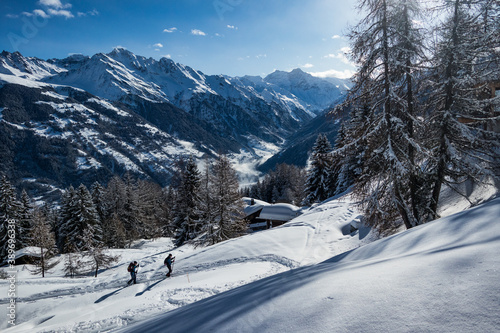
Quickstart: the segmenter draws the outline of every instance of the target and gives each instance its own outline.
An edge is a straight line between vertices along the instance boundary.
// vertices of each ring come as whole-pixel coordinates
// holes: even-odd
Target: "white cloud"
[[[257,59],[266,58],[267,58],[267,54],[260,54],[256,56]]]
[[[336,54],[329,54],[322,57],[325,58],[338,59],[340,60],[344,63],[350,65],[354,65],[349,59],[347,55],[350,53],[351,49],[350,47],[344,47],[339,50],[342,51]]]
[[[233,29],[237,30],[238,28],[233,25],[229,25],[228,23],[227,28],[232,29]]]
[[[168,28],[167,30],[167,28],[163,30],[163,32],[170,33],[172,33],[178,30],[176,27],[171,27],[173,28]]]
[[[67,10],[63,10],[59,9],[58,10],[50,8],[48,8],[48,12],[50,15],[51,16],[61,16],[67,18],[73,18],[74,16],[71,12]]]
[[[72,7],[72,5],[68,3],[69,4],[62,4],[60,0],[40,0],[38,3],[43,6],[50,7],[57,9],[70,8]]]
[[[330,38],[333,39],[339,39],[342,37],[338,35],[334,35]]]
[[[16,14],[6,14],[5,16],[8,18],[17,18],[20,16]]]
[[[162,48],[163,46],[163,44],[159,43],[157,43],[153,45],[153,47],[158,48]]]
[[[51,16],[49,15],[44,11],[40,9],[36,9],[32,11],[34,12],[23,12],[20,14],[29,17],[35,16],[39,16],[43,18],[50,18]]]
[[[77,12],[77,16],[79,17],[90,16],[95,16],[99,15],[99,12],[95,9],[91,10],[93,11],[81,12]]]
[[[329,70],[321,72],[309,72],[311,75],[322,78],[332,77],[336,78],[345,79],[351,78],[355,73],[355,72],[351,70],[347,70],[341,71],[335,70],[331,69],[333,70]]]
[[[165,58],[171,59],[171,55],[169,54],[163,55],[164,59]]]
[[[339,54],[329,54],[322,57],[324,58],[338,58],[342,57],[342,54],[338,53]]]
[[[306,64],[299,67],[306,68],[310,68],[314,67],[314,65],[310,63],[306,63]]]
[[[75,18],[71,11],[67,10],[73,6],[70,3],[64,4],[59,0],[41,0],[37,3],[45,8],[43,9],[38,8],[30,12],[22,12],[21,15],[28,16],[39,16],[46,19],[54,16],[58,16],[65,17],[66,19]],[[99,13],[95,10],[88,13],[93,13],[94,16]],[[77,16],[83,16],[81,15],[86,13],[78,13]]]
[[[43,18],[49,18],[50,16],[42,10],[40,9],[35,9],[33,12],[33,13],[35,16],[39,16]]]
[[[198,29],[192,29],[191,32],[192,35],[205,36],[206,36],[206,33]]]

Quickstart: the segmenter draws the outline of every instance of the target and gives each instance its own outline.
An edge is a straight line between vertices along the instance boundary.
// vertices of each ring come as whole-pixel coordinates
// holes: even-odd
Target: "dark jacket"
[[[172,262],[173,257],[167,257],[164,262],[164,264],[168,266],[169,267],[170,267],[173,261]]]

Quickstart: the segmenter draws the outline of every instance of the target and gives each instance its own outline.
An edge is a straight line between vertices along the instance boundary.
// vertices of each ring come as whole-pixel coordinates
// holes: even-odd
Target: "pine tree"
[[[90,228],[94,232],[93,236],[96,241],[102,241],[102,230],[100,225],[99,216],[92,200],[91,195],[86,187],[82,183],[76,191],[70,187],[68,193],[65,197],[61,214],[61,222],[59,228],[60,245],[65,253],[69,251],[70,247],[79,250],[82,248],[83,244],[81,239],[85,230]]]
[[[129,241],[129,248],[133,240],[138,239],[142,232],[142,228],[140,224],[138,202],[137,184],[132,177],[130,173],[125,174],[125,195],[124,199],[123,210],[121,211],[120,218],[125,228],[128,241]]]
[[[162,214],[160,205],[163,193],[161,187],[157,184],[143,180],[139,180],[137,183],[137,193],[138,217],[141,234],[140,232],[141,237],[149,239],[160,237],[162,233],[161,226],[160,217]]]
[[[495,100],[481,97],[481,92],[488,89],[486,80],[493,78],[498,79],[499,72],[498,39],[498,29],[492,29],[491,25],[498,25],[498,19],[495,24],[487,18],[498,17],[498,4],[490,1],[477,1],[453,0],[443,2],[444,8],[448,10],[448,17],[438,31],[438,40],[435,50],[431,75],[427,80],[431,85],[426,89],[430,91],[428,107],[430,116],[428,133],[434,133],[428,139],[427,144],[432,150],[432,157],[427,166],[433,187],[429,208],[429,219],[436,219],[441,190],[443,185],[453,188],[455,183],[470,180],[480,184],[486,176],[492,176],[498,154],[495,150],[498,146],[499,134],[490,130],[496,117],[492,111]],[[487,13],[487,9],[493,12]]]
[[[171,188],[173,187],[169,186],[162,189],[162,194],[160,198],[159,205],[160,212],[159,213],[159,222],[161,230],[161,235],[164,237],[170,237],[174,236],[174,232],[172,228],[173,221],[174,215],[173,217],[174,212],[173,205],[176,201],[176,192]]]
[[[23,189],[21,196],[19,218],[20,216],[19,227],[19,233],[17,237],[17,241],[22,249],[23,248],[31,245],[31,230],[33,226],[33,209],[31,201],[27,193]]]
[[[61,203],[61,207],[59,212],[59,216],[56,227],[56,244],[60,252],[64,252],[68,248],[72,248],[76,245],[67,243],[67,237],[72,227],[72,226],[76,224],[75,218],[76,214],[77,198],[76,192],[72,185],[69,188],[65,190],[62,196]]]
[[[108,221],[106,225],[105,234],[104,232],[105,238],[105,243],[108,247],[121,248],[125,248],[127,241],[127,237],[125,228],[119,217],[117,213],[113,213],[113,214]]]
[[[186,161],[178,164],[182,167],[178,171],[180,179],[179,187],[177,190],[177,199],[174,210],[174,217],[173,224],[176,231],[175,240],[175,244],[179,246],[197,237],[200,227],[198,223],[199,221],[199,205],[200,199],[199,195],[200,179],[200,173],[193,157],[191,157]]]
[[[310,204],[322,201],[328,198],[331,193],[331,179],[330,172],[332,168],[332,148],[330,143],[326,136],[322,134],[319,134],[310,156],[311,166],[308,175],[306,187],[306,191],[307,195],[305,201],[306,204]]]
[[[122,216],[124,211],[124,206],[126,195],[125,183],[118,177],[114,175],[110,180],[107,185],[104,195],[105,201],[108,209],[107,218],[103,223],[103,239],[108,247],[124,248],[127,241],[127,234],[122,220]]]
[[[104,229],[104,221],[107,221],[109,218],[109,207],[107,201],[106,203],[106,198],[105,194],[106,190],[99,182],[95,182],[91,187],[91,190],[90,190],[93,203],[99,217],[99,221],[101,222],[102,226]]]
[[[259,179],[256,184],[249,187],[242,191],[242,195],[253,198],[262,200],[268,202],[285,202],[295,204],[300,204],[304,199],[306,176],[304,170],[296,166],[283,163],[276,165],[275,169],[268,172],[263,179]]]
[[[15,244],[13,250],[17,250],[21,248],[21,244],[17,241],[17,237],[19,237],[20,231],[21,215],[20,217],[21,206],[16,196],[15,189],[10,183],[4,174],[0,179],[0,262],[6,261],[9,253],[9,248],[10,244]],[[11,242],[15,241],[15,243]]]
[[[191,241],[195,246],[200,245],[211,245],[217,243],[214,232],[215,226],[215,197],[214,188],[212,182],[213,163],[210,159],[205,161],[203,176],[201,177],[200,188],[200,201],[198,206],[199,214],[199,218],[198,223],[200,226],[199,236]]]
[[[348,119],[342,123],[337,135],[332,154],[332,173],[336,174],[333,195],[341,194],[354,184],[356,179],[360,172],[361,166],[358,165],[357,152],[343,149],[349,139],[347,132],[347,127]]]

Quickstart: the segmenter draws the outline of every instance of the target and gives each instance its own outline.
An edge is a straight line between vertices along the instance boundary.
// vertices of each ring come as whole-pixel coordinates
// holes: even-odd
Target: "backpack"
[[[132,272],[134,264],[133,263],[132,261],[129,265],[127,270],[128,272]]]

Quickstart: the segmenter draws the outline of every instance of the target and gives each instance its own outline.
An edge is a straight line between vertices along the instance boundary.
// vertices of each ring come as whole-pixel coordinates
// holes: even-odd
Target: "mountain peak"
[[[125,48],[120,46],[118,46],[114,48],[113,49],[108,55],[123,55],[134,56],[134,54],[132,52]]]
[[[299,68],[297,68],[293,69],[290,73],[291,74],[307,74],[307,73],[303,71],[303,70]]]

